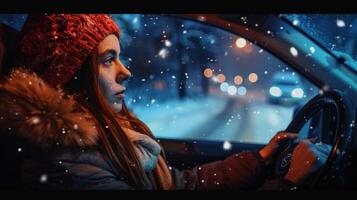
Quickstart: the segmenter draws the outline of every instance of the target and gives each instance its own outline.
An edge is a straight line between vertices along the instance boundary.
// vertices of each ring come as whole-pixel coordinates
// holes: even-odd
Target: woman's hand
[[[260,156],[265,160],[265,163],[270,164],[280,146],[287,142],[297,139],[298,135],[297,133],[292,133],[280,131],[274,136],[264,148],[259,151]]]
[[[314,144],[308,139],[301,141],[296,147],[293,152],[288,173],[286,174],[284,178],[298,185],[300,185],[311,175],[324,165],[326,161],[331,150],[331,146],[326,144],[320,143]]]

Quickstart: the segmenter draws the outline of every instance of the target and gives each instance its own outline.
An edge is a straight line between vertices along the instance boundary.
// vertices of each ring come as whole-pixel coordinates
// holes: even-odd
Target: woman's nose
[[[131,77],[131,73],[124,65],[120,64],[118,73],[117,74],[116,81],[119,83],[128,79]]]

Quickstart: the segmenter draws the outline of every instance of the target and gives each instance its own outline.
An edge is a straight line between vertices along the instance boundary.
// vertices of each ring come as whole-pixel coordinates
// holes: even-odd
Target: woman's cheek
[[[104,75],[100,73],[99,80],[99,85],[102,92],[105,97],[109,102],[112,101],[111,97],[110,96],[112,84],[110,82],[107,76],[102,76]]]
[[[113,83],[110,78],[111,77],[105,76],[102,75],[104,74],[100,74],[99,79],[99,85],[102,92],[107,102],[116,112],[120,112],[122,108],[122,101],[115,98],[112,94],[112,88],[114,84]]]

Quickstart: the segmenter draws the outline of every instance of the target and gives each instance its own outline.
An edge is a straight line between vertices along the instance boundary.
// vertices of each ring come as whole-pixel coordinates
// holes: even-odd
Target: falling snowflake
[[[345,27],[345,22],[343,20],[339,19],[336,20],[336,25],[339,27]]]
[[[40,121],[41,120],[37,117],[33,117],[32,120],[32,124],[38,124]]]
[[[226,150],[230,150],[232,148],[232,144],[228,141],[225,141],[223,144],[223,149]]]
[[[160,50],[158,54],[162,59],[165,59],[167,56],[169,52],[166,48],[164,48]]]
[[[203,22],[207,20],[206,19],[204,16],[200,16],[199,15],[198,20]]]
[[[315,52],[315,48],[314,47],[310,47],[310,52],[313,54]]]
[[[293,24],[294,26],[298,26],[299,25],[299,21],[295,19],[294,21],[293,19]]]
[[[170,40],[165,40],[165,46],[168,47],[172,46],[172,42],[171,44]]]
[[[40,182],[43,183],[47,181],[48,179],[47,175],[46,174],[42,174],[40,177]]]
[[[299,56],[298,55],[298,52],[296,48],[294,47],[290,47],[290,53],[295,57]]]

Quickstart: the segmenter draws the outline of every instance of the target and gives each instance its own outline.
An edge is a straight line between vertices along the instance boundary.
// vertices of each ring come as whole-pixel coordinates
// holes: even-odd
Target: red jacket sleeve
[[[176,169],[172,169],[172,173],[175,181],[176,189],[199,190],[229,189],[255,189],[264,182],[265,174],[265,165],[260,155],[256,152],[246,152],[248,151],[235,154],[230,156],[224,160],[210,163],[195,167],[194,169],[180,171]]]

